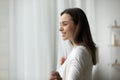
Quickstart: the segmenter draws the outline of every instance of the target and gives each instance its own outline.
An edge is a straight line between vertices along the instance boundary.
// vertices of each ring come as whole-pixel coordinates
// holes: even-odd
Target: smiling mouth
[[[64,35],[61,36],[64,37]]]
[[[62,37],[64,37],[66,33],[62,33]]]

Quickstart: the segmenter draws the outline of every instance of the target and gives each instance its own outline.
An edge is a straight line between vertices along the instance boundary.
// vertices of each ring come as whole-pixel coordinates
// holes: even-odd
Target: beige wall
[[[99,53],[99,62],[98,66],[96,70],[95,79],[93,80],[120,80],[120,76],[117,74],[120,74],[120,69],[119,69],[120,67],[117,68],[113,67],[112,68],[112,63],[116,62],[115,61],[116,58],[120,64],[120,55],[119,56],[116,54],[120,54],[120,52],[119,50],[118,50],[116,48],[118,47],[111,47],[110,44],[111,46],[111,40],[110,36],[111,36],[110,28],[107,27],[112,27],[110,26],[114,25],[114,21],[117,20],[117,23],[120,27],[120,0],[95,0],[95,12],[96,22],[95,20],[96,27],[97,43],[99,50],[98,49]],[[116,50],[114,52],[113,49],[116,49]],[[119,46],[118,49],[119,49],[120,49],[120,48]]]
[[[8,25],[9,18],[8,14],[9,15],[8,11],[9,11],[8,7],[9,9],[9,3],[8,2],[10,1],[6,0],[0,0],[0,80],[8,80],[8,27],[9,23]]]

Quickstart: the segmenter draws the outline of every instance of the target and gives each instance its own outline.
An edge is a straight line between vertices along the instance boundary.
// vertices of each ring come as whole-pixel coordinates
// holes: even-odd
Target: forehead
[[[64,13],[60,18],[60,22],[67,21],[73,20],[72,19],[72,17],[68,14]]]

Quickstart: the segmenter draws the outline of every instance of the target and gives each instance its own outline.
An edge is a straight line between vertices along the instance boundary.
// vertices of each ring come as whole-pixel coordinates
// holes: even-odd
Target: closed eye
[[[66,26],[68,24],[60,24],[60,26]]]
[[[69,24],[66,22],[62,22],[61,21],[60,26],[65,26]]]

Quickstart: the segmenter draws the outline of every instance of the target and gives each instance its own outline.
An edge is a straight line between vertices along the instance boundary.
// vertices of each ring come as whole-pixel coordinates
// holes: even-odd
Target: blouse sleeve
[[[88,69],[89,65],[89,58],[90,60],[89,56],[90,57],[85,50],[79,49],[78,49],[74,52],[76,53],[72,53],[75,54],[71,56],[74,58],[72,58],[68,67],[68,70],[66,71],[68,71],[66,76],[67,78],[67,80],[84,80],[84,78]]]

